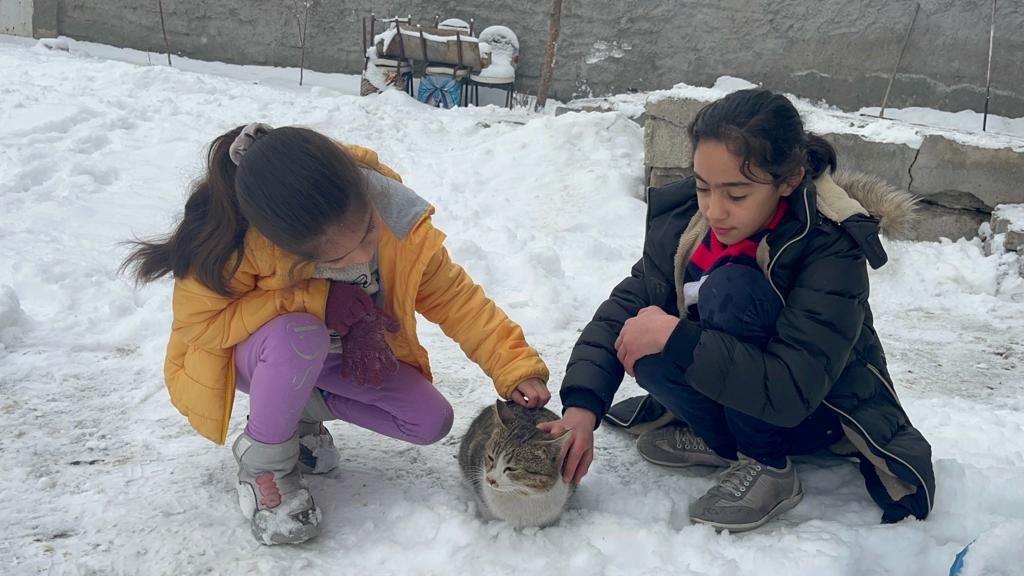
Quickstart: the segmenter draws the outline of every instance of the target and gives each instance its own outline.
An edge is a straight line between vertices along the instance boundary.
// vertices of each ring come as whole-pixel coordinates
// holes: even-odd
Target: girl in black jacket
[[[650,462],[677,467],[700,465],[725,467],[718,483],[690,506],[690,520],[733,531],[752,530],[796,505],[804,493],[789,456],[825,451],[858,458],[870,494],[883,509],[882,521],[894,522],[911,515],[924,519],[933,505],[934,481],[929,444],[911,424],[892,386],[869,306],[867,265],[877,268],[887,261],[878,237],[879,223],[894,229],[906,220],[914,199],[870,177],[832,176],[837,164],[834,149],[823,139],[806,133],[799,115],[787,98],[758,88],[734,93],[701,109],[689,128],[695,176],[649,192],[647,233],[643,257],[600,307],[582,333],[572,353],[561,389],[563,419],[541,426],[551,433],[572,430],[565,447],[564,478],[577,483],[586,474],[593,457],[593,431],[608,410],[625,371],[676,417],[676,422],[640,435],[637,448]]]

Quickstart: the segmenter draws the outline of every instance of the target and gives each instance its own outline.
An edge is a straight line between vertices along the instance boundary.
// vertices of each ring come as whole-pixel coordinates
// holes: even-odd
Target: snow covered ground
[[[798,465],[807,496],[795,510],[752,534],[730,535],[687,524],[686,505],[712,485],[713,473],[683,475],[642,462],[629,437],[604,427],[597,432],[597,460],[559,525],[520,531],[479,520],[459,479],[455,456],[458,438],[478,409],[495,398],[490,382],[434,326],[423,324],[423,341],[431,351],[437,382],[457,409],[453,435],[433,447],[409,446],[338,422],[331,425],[341,451],[341,468],[309,483],[326,516],[322,536],[302,546],[266,548],[256,544],[236,506],[232,455],[194,434],[166,399],[161,362],[169,324],[169,280],[137,290],[116,272],[126,238],[164,233],[180,212],[188,182],[198,175],[208,141],[232,126],[256,120],[313,127],[340,139],[372,147],[438,209],[436,223],[448,233],[451,253],[520,324],[551,366],[556,388],[578,331],[640,253],[643,227],[641,129],[622,113],[545,115],[489,108],[442,111],[423,107],[397,92],[359,99],[354,77],[308,74],[306,88],[293,86],[297,71],[175,61],[176,68],[118,61],[107,47],[70,42],[70,52],[48,50],[25,40],[0,36],[0,453],[0,574],[524,574],[528,573],[722,575],[752,573],[802,575],[946,574],[956,553],[975,538],[964,574],[1024,574],[1024,370],[1024,287],[1012,255],[984,256],[979,240],[936,243],[888,242],[891,263],[872,275],[876,321],[906,408],[933,445],[939,493],[931,519],[884,526],[853,465],[809,462]],[[244,395],[236,406],[231,435],[238,433],[246,411]],[[627,381],[623,397],[639,390]]]

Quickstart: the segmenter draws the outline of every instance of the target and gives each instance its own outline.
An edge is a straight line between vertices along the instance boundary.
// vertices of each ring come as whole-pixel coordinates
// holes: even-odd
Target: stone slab
[[[835,147],[840,168],[858,171],[878,176],[890,184],[909,191],[911,181],[910,168],[917,155],[917,150],[903,144],[880,143],[868,141],[856,135],[848,134],[822,134]]]
[[[920,241],[935,241],[941,238],[947,238],[953,240],[964,238],[968,239],[977,237],[979,229],[982,223],[989,221],[990,215],[985,212],[972,210],[954,209],[924,201],[917,205],[917,217],[909,228],[906,239]]]
[[[942,192],[965,193],[975,196],[990,208],[1003,204],[1024,203],[1024,154],[1010,149],[988,149],[964,145],[939,136],[929,135],[924,138],[916,161],[911,169],[911,192],[925,197]]]

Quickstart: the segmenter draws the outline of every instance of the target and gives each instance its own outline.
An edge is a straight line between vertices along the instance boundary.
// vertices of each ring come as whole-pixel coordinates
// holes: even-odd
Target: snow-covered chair
[[[400,31],[402,26],[410,26],[411,18],[378,18],[374,13],[368,18],[363,18],[363,47],[365,56],[363,74],[363,86],[361,90],[364,94],[382,90],[386,86],[394,85],[411,95],[413,94],[413,62],[400,52],[398,56],[388,56],[378,53],[376,46],[376,26],[378,22],[382,23],[384,30]]]
[[[469,23],[457,18],[449,18],[443,21],[439,21],[439,17],[435,16],[435,28],[443,30],[448,30],[461,32],[463,34],[472,36],[474,31],[473,28],[475,23],[475,19],[471,19]]]
[[[519,58],[519,44],[517,36],[508,28],[504,26],[490,26],[482,31],[478,37],[482,47],[485,43],[489,48],[490,58],[490,64],[482,69],[479,73],[471,74],[464,84],[466,88],[466,100],[478,105],[479,101],[479,86],[494,88],[506,90],[506,107],[512,108],[515,85],[515,79]]]
[[[460,81],[468,77],[471,72],[471,68],[466,66],[448,64],[444,63],[428,62],[424,71],[425,75],[440,76],[448,76]],[[463,20],[456,18],[449,18],[443,21],[437,22],[438,18],[435,16],[436,30],[444,30],[457,33],[462,36],[472,37],[474,21],[473,19],[468,23]]]
[[[446,61],[428,60],[424,69],[424,74],[420,79],[419,89],[417,93],[417,100],[434,106],[448,108],[459,106],[463,95],[463,82],[475,70],[480,70],[481,63],[477,40],[472,36],[473,20],[468,23],[460,19],[451,18],[438,22],[439,18],[435,17],[435,25],[434,34],[442,34],[448,38],[454,37],[455,53],[457,57],[453,60],[448,54]],[[425,46],[422,51],[427,54],[428,50]],[[475,55],[470,53],[469,47]]]

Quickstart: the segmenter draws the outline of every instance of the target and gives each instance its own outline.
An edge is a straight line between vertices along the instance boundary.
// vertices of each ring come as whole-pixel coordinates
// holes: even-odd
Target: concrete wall
[[[966,145],[935,135],[926,135],[918,149],[901,144],[871,142],[852,134],[820,134],[835,146],[841,168],[855,170],[875,175],[920,197],[917,220],[907,238],[914,240],[936,240],[941,238],[976,238],[981,224],[990,220],[994,209],[1001,205],[1024,204],[1024,153],[1008,149],[989,149]],[[692,174],[692,152],[686,129],[693,117],[707,102],[688,99],[664,99],[647,105],[645,116],[645,162],[650,186],[659,186]]]
[[[845,109],[879,105],[912,15],[913,2],[882,0],[636,0],[570,0],[565,3],[553,95],[558,99],[669,87],[680,82],[705,86],[724,74],[740,76],[771,88],[826,101]],[[949,110],[981,109],[984,101],[991,0],[921,0],[922,7],[889,102],[890,107],[923,106]],[[360,18],[374,9],[378,14],[409,14],[426,23],[436,14],[477,19],[477,29],[493,24],[509,25],[521,38],[521,77],[527,90],[534,88],[542,62],[548,27],[549,0],[399,1],[326,0],[310,26],[307,61],[311,69],[357,73],[362,65]],[[172,51],[192,57],[240,63],[294,65],[298,62],[297,31],[286,0],[163,0]],[[44,0],[58,3],[58,31],[71,37],[154,51],[163,50],[155,0]],[[992,75],[991,112],[1010,117],[1024,116],[1024,33],[1024,2],[1000,2],[998,8]]]
[[[32,16],[33,12],[33,4],[32,0],[0,0],[0,34],[27,36],[33,36]]]

